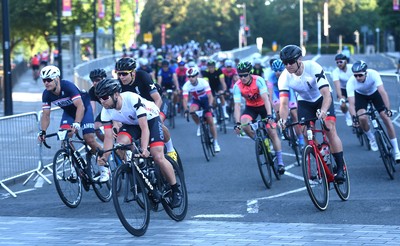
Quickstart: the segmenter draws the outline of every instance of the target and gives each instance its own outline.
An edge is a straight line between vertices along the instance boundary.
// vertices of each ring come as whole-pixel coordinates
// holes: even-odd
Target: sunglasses
[[[293,59],[291,60],[283,61],[283,64],[286,65],[292,65],[297,62],[297,59]]]
[[[284,71],[282,70],[274,70],[274,72],[280,72],[280,73]]]
[[[97,77],[93,79],[92,78],[92,82],[98,82],[102,81],[102,78],[101,77]]]
[[[195,76],[186,76],[189,78],[193,78],[197,76],[198,75],[193,75]]]
[[[343,64],[345,62],[342,60],[338,60],[337,59],[336,64]]]
[[[124,71],[122,72],[117,72],[117,75],[119,76],[123,75],[121,76],[126,76],[133,71]]]
[[[47,78],[45,79],[43,79],[43,83],[47,83],[45,82],[49,83],[53,81],[53,79]]]
[[[244,74],[238,74],[239,77],[246,77],[250,74],[248,73]]]
[[[358,78],[357,77],[361,78],[361,77],[365,76],[365,73],[360,73],[362,74],[354,74],[354,77]]]
[[[109,99],[110,97],[111,96],[108,95],[100,97],[103,101],[105,101]]]

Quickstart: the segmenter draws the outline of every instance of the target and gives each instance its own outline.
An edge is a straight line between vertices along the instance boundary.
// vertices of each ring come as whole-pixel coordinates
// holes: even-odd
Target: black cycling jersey
[[[203,78],[207,78],[211,89],[214,92],[216,92],[222,89],[222,86],[220,81],[220,77],[224,76],[221,70],[221,69],[217,68],[212,74],[208,69],[206,71],[202,71],[202,74]]]
[[[95,91],[95,87],[93,86],[89,89],[89,93],[88,91],[90,97],[90,101],[95,101],[99,103],[100,105],[101,103],[98,97],[96,96]]]
[[[150,101],[154,101],[154,100],[151,96],[152,93],[159,92],[162,96],[161,88],[155,83],[153,81],[148,73],[144,71],[136,71],[135,80],[131,83],[127,85],[123,85],[121,82],[122,88],[122,92],[130,91],[138,94],[142,97]]]

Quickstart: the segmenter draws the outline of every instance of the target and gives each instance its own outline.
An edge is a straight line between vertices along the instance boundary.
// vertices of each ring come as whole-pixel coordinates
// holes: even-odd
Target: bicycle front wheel
[[[308,193],[314,205],[321,211],[326,210],[329,200],[329,193],[327,180],[325,171],[323,166],[319,158],[315,154],[313,147],[311,145],[307,145],[304,150],[303,155],[302,170],[305,183]]]
[[[109,180],[105,182],[93,181],[92,186],[95,193],[98,198],[103,202],[108,202],[111,200],[112,194],[112,176],[110,173],[110,178]],[[92,177],[94,177],[98,175],[100,175],[100,166],[97,165],[96,160],[96,155],[90,155],[92,156],[86,160],[88,160],[87,164],[92,166],[91,167],[91,172]]]
[[[381,132],[380,131],[376,131],[375,133],[375,137],[380,153],[382,159],[387,172],[390,178],[390,179],[394,179],[394,164],[395,162],[393,157],[389,150],[388,146],[387,145],[388,143],[384,141],[384,139]]]
[[[81,179],[77,173],[69,156],[64,149],[59,149],[56,153],[53,159],[53,178],[57,192],[61,199],[65,205],[71,208],[76,208],[80,203],[82,199],[82,184]]]
[[[209,139],[208,130],[205,124],[206,123],[201,123],[200,127],[201,133],[201,142],[204,154],[207,161],[210,161],[211,151],[208,145],[210,140]]]
[[[182,195],[182,202],[180,206],[172,209],[170,205],[172,200],[172,191],[169,184],[163,177],[163,185],[164,183],[162,204],[166,212],[170,218],[176,221],[182,221],[185,217],[187,213],[188,205],[188,198],[185,180],[183,174],[175,161],[170,158],[169,156],[165,156],[168,161],[170,162],[173,167],[176,180]]]
[[[255,149],[257,162],[260,173],[263,181],[266,187],[270,190],[272,183],[271,164],[270,164],[266,148],[263,141],[259,138],[257,138],[255,142]]]
[[[119,166],[114,174],[112,185],[113,194],[113,202],[116,212],[121,223],[128,232],[135,236],[143,236],[147,230],[150,220],[150,209],[146,191],[143,181],[139,176],[136,171],[132,171],[128,164],[124,164]],[[116,189],[118,180],[122,180],[121,190],[118,193]]]

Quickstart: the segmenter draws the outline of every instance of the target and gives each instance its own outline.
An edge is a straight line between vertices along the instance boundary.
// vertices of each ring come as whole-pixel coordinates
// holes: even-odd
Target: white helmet
[[[261,59],[257,58],[255,58],[253,62],[255,66],[257,64],[261,65],[262,63]]]
[[[142,57],[138,59],[139,65],[142,66],[147,66],[149,62],[147,58],[143,57]]]
[[[41,71],[40,74],[42,79],[46,79],[49,78],[54,80],[55,78],[60,77],[60,70],[56,66],[50,65],[49,66],[45,66]]]
[[[186,75],[189,76],[195,76],[199,75],[200,72],[199,71],[196,67],[192,67],[190,68],[186,71]]]
[[[233,67],[233,61],[229,59],[225,60],[225,64],[224,62],[225,67]]]

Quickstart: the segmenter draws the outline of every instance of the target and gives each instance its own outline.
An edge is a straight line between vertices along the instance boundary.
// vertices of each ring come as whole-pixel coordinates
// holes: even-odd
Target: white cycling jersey
[[[318,100],[322,96],[319,89],[327,85],[332,93],[332,90],[323,70],[323,69],[319,64],[314,61],[309,60],[307,61],[303,61],[304,67],[303,73],[299,76],[290,73],[285,69],[280,76],[278,82],[279,91],[289,92],[289,89],[292,88],[298,95],[297,99],[306,101],[310,102],[314,102]]]
[[[197,85],[192,85],[190,81],[186,81],[182,88],[182,93],[184,97],[188,97],[189,93],[190,95],[191,93],[193,98],[198,100],[202,97],[207,97],[207,94],[211,93],[209,82],[202,78],[197,78],[197,82],[198,81]]]
[[[346,85],[348,80],[353,76],[352,69],[352,64],[347,64],[346,67],[346,72],[345,72],[337,67],[333,70],[331,76],[333,81],[340,81],[340,88],[345,89],[346,89]]]
[[[354,97],[354,91],[355,91],[360,94],[368,96],[373,94],[377,89],[377,87],[383,84],[382,80],[379,74],[376,70],[371,69],[367,69],[366,77],[364,82],[358,82],[354,76],[351,76],[347,83],[346,89],[348,97]]]
[[[138,118],[143,117],[147,117],[147,121],[148,120],[155,118],[159,115],[159,109],[155,103],[147,100],[141,97],[137,94],[132,92],[124,92],[120,94],[122,98],[122,106],[121,110],[111,109],[107,109],[103,108],[101,114],[101,122],[108,122],[113,120],[118,121],[124,124],[131,125],[138,125]]]

